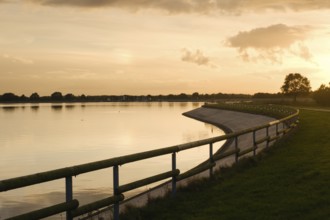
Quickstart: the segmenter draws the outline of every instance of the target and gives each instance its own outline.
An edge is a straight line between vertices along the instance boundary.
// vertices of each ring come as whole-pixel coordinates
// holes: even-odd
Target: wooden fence
[[[214,166],[216,165],[216,161],[230,156],[235,155],[235,161],[237,162],[241,156],[251,152],[255,155],[259,144],[266,142],[266,147],[271,142],[285,135],[298,124],[299,109],[295,113],[289,116],[266,124],[216,137],[196,141],[184,144],[153,150],[89,163],[49,171],[0,181],[0,192],[16,189],[59,179],[65,179],[65,193],[66,197],[63,203],[58,204],[21,215],[8,218],[11,219],[39,219],[66,212],[66,219],[71,219],[108,206],[113,206],[113,211],[114,219],[119,220],[119,203],[125,199],[123,193],[152,183],[171,178],[172,186],[172,195],[176,194],[176,185],[177,181],[193,176],[206,170],[210,170],[210,175],[212,175]],[[79,201],[73,198],[73,193],[72,180],[74,176],[107,168],[113,168],[113,196],[85,205],[79,206]],[[172,169],[166,172],[123,185],[119,185],[119,166],[129,163],[168,154],[172,154]],[[209,157],[206,162],[197,167],[180,175],[180,171],[176,166],[176,154],[181,151],[187,150],[198,147],[204,145],[209,145]],[[224,140],[234,140],[235,148],[221,153],[213,153],[213,144]],[[238,145],[238,137],[252,132],[253,138],[253,146],[241,150]],[[265,137],[256,140],[256,132],[262,129],[266,129]],[[274,136],[269,135],[269,128],[274,126],[277,132]]]

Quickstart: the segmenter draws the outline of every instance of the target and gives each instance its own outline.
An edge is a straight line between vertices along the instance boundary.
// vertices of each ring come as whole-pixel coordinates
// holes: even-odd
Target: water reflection
[[[201,139],[205,139],[210,137],[210,132],[211,134],[215,133],[214,130],[215,129],[216,129],[218,134],[219,134],[219,129],[212,126],[211,127],[210,125],[209,130],[204,130],[206,131],[201,130],[198,132],[196,132],[192,133],[191,131],[187,130],[183,135],[184,142],[190,142]]]
[[[185,107],[189,104],[187,102],[180,102],[180,107]]]
[[[30,107],[32,111],[37,112],[39,109],[39,105],[31,105]]]
[[[195,108],[197,108],[201,106],[201,103],[197,102],[192,102],[192,106]]]
[[[0,219],[3,219],[19,215],[46,207],[61,203],[65,201],[65,193],[56,191],[57,192],[53,192],[42,194],[34,194],[27,197],[23,200],[9,200],[5,198],[0,196],[1,201],[0,212]],[[74,192],[73,198],[78,199],[80,205],[82,205],[92,202],[90,201],[95,201],[106,198],[111,196],[112,188],[106,187],[107,188],[91,189]],[[65,213],[61,213],[47,218],[48,219],[65,219]],[[105,193],[109,191],[111,193]]]
[[[223,134],[219,129],[183,116],[182,113],[193,109],[196,103],[163,102],[135,103],[77,103],[65,105],[58,103],[31,104],[30,111],[17,111],[13,114],[4,114],[6,110],[0,111],[1,122],[7,126],[0,126],[0,180],[96,161],[175,145],[209,137]],[[59,183],[49,182],[50,189],[40,185],[34,187],[26,187],[24,192],[16,190],[10,191],[14,194],[0,193],[0,213],[12,213],[21,208],[16,205],[33,207],[37,204],[42,205],[50,205],[64,200],[64,194],[56,191],[64,191],[62,179]],[[112,190],[106,187],[112,187],[112,175],[110,170],[104,170],[106,174],[93,171],[93,175],[86,174],[77,177],[74,182],[74,196],[84,203],[91,202],[97,197],[102,199],[104,194],[111,195]],[[126,164],[121,168],[120,184],[140,179],[164,171],[171,167],[170,158],[167,154],[164,158],[159,157],[138,163]],[[204,147],[182,152],[178,155],[178,167],[182,172],[203,161],[208,157],[207,148]],[[15,107],[11,106],[8,111],[14,111]]]
[[[213,135],[214,129],[215,127],[213,125],[206,123],[204,123],[205,128],[211,132]],[[217,129],[217,128],[216,127],[216,129]]]
[[[77,105],[71,104],[66,104],[65,107],[67,110],[71,110]]]
[[[3,106],[2,109],[6,112],[12,112],[16,109],[20,107],[17,106]]]
[[[51,106],[52,110],[57,111],[61,111],[63,107],[63,105],[54,104],[56,105],[52,104]]]

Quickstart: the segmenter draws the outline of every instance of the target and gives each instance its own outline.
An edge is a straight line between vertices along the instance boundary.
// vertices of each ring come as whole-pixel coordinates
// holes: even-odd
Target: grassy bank
[[[225,103],[221,103],[213,104],[207,103],[203,105],[203,107],[220,109],[237,111],[242,112],[255,114],[264,115],[276,118],[278,119],[283,118],[295,113],[296,109],[292,107],[270,104],[245,103],[240,102],[242,103],[231,103],[233,104]]]
[[[121,219],[327,219],[330,215],[330,137],[329,133],[330,127],[330,112],[322,112],[302,110],[299,128],[291,137],[275,145],[265,154],[255,159],[247,160],[230,169],[223,170],[214,180],[195,183],[188,188],[180,190],[175,199],[169,198],[152,201],[147,208],[133,210]]]

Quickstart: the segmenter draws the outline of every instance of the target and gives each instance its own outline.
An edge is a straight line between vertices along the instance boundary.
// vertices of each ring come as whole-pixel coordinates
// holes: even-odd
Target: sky
[[[253,94],[257,92],[278,93],[287,73],[300,73],[309,79],[314,90],[330,82],[330,14],[330,1],[324,0],[145,0],[0,0],[0,94],[12,92],[18,95],[24,94],[28,96],[35,92],[41,95],[49,95],[56,91],[78,95],[147,95],[191,93],[238,93]]]

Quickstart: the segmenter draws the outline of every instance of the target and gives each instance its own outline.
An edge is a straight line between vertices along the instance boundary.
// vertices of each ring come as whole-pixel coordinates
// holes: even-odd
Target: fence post
[[[176,194],[176,176],[173,175],[172,178],[172,196],[173,198]],[[176,152],[172,153],[172,171],[174,172],[176,169]]]
[[[278,123],[276,123],[276,136],[278,136],[279,135],[278,130]]]
[[[213,143],[210,143],[209,148],[209,162],[212,163],[214,162],[213,157]],[[210,173],[210,178],[213,177],[213,167],[210,167],[210,171],[209,169]]]
[[[114,195],[118,195],[119,179],[119,169],[118,165],[114,165],[116,166],[113,166],[113,193]],[[113,214],[113,216],[114,220],[119,220],[119,202],[116,202],[113,207],[114,207]]]
[[[235,150],[237,151],[235,155],[235,161],[237,164],[239,155],[238,148],[238,136],[235,136]]]
[[[267,126],[266,129],[266,137],[268,138],[266,144],[267,149],[269,146],[269,126]]]
[[[253,134],[253,148],[254,146],[253,152],[253,156],[256,156],[256,132],[254,129]]]
[[[68,176],[65,178],[65,182],[66,196],[66,202],[72,201],[73,199],[72,181],[72,176]],[[72,220],[73,218],[72,219],[71,211],[66,211],[66,219],[68,220]]]

